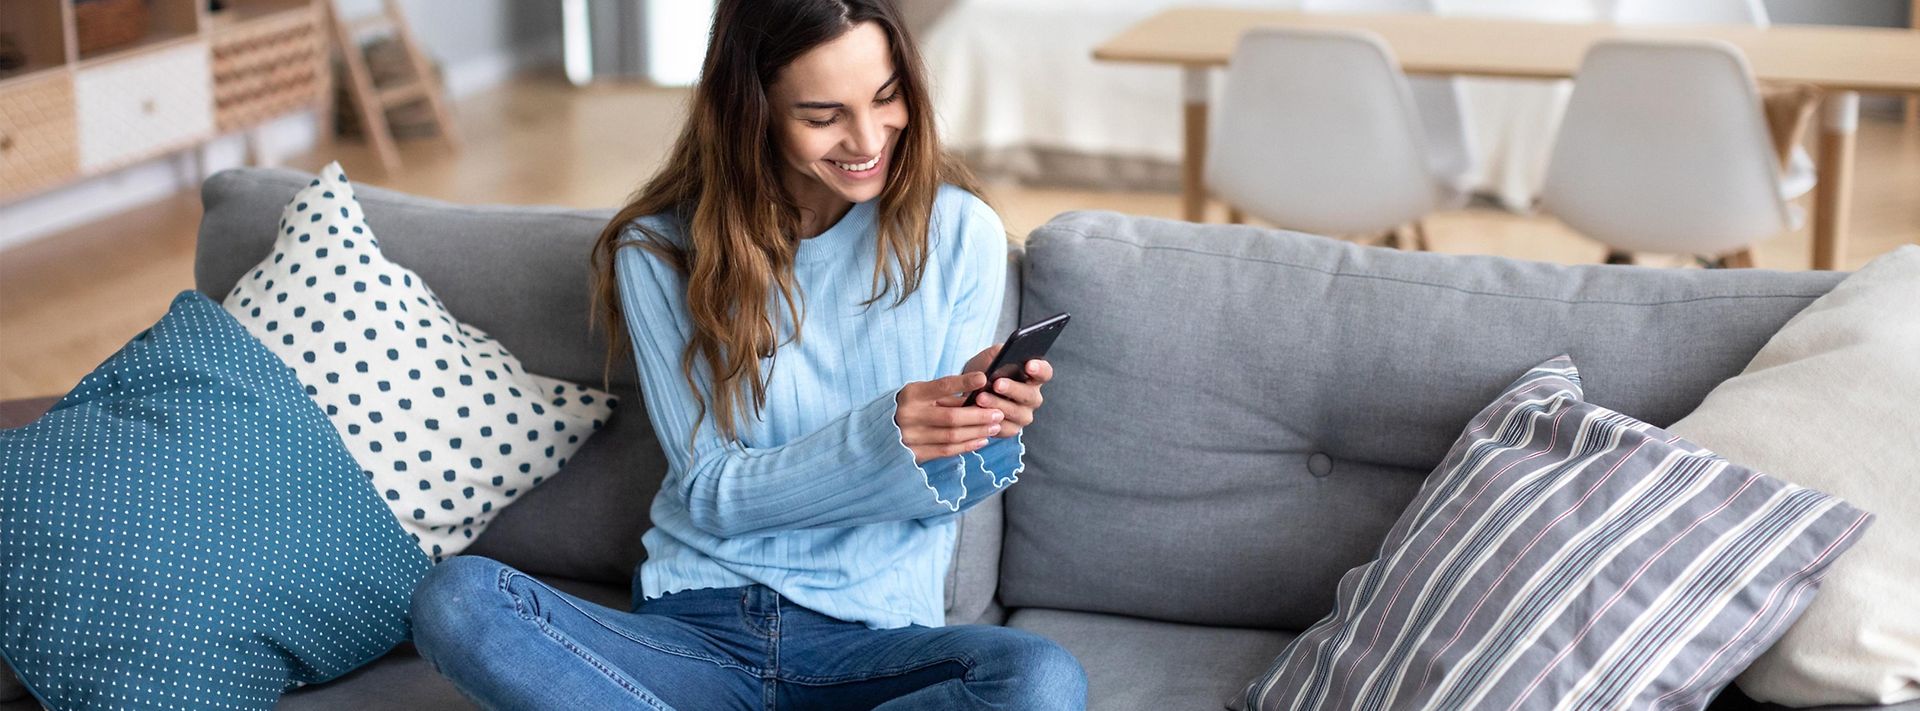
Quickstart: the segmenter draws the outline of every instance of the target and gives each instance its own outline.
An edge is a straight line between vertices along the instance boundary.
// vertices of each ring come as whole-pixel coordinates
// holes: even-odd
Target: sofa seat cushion
[[[1920,711],[1920,700],[1889,705],[1837,705],[1797,708],[1771,703],[1758,702],[1744,695],[1736,685],[1729,685],[1706,707],[1705,711]]]
[[[1134,709],[1216,711],[1225,708],[1228,699],[1244,689],[1245,679],[1261,673],[1294,636],[1291,632],[1167,623],[1106,614],[1034,608],[1013,611],[1006,625],[1040,634],[1062,645],[1080,661],[1088,677],[1088,708],[1097,711],[1114,711]]]
[[[410,641],[378,660],[326,684],[307,687],[283,696],[276,709],[283,711],[354,709],[373,711],[384,709],[415,711],[468,710],[477,708],[426,660],[419,655]],[[631,607],[629,590],[625,587],[561,578],[534,576],[560,590],[615,609],[627,610]],[[0,711],[12,711],[1,706]]]
[[[437,673],[428,661],[418,655],[412,643],[407,643],[378,660],[327,684],[309,687],[284,695],[276,706],[275,710],[364,709],[368,711],[412,709],[423,711],[465,711],[478,708],[462,696],[449,680]]]

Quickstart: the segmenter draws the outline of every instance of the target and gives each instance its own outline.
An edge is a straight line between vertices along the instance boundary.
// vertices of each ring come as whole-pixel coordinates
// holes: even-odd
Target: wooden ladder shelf
[[[347,69],[349,93],[358,112],[364,132],[373,146],[384,171],[390,174],[398,170],[402,162],[386,114],[388,109],[415,101],[428,101],[439,135],[457,150],[461,141],[443,96],[433,83],[432,69],[407,23],[397,0],[382,0],[380,12],[353,18],[342,17],[336,3],[331,0],[325,3]],[[407,56],[412,73],[412,78],[402,84],[380,87],[375,85],[358,37],[374,31],[388,31]]]

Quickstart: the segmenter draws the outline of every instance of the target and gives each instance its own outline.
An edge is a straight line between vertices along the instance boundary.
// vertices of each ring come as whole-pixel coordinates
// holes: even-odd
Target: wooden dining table
[[[1757,81],[1808,84],[1822,89],[1812,221],[1813,265],[1816,269],[1837,269],[1843,262],[1860,92],[1920,95],[1920,29],[1841,26],[1633,25],[1407,14],[1341,14],[1232,8],[1178,7],[1147,17],[1094,49],[1095,60],[1169,65],[1181,68],[1184,108],[1183,209],[1186,220],[1201,221],[1207,204],[1203,166],[1207,137],[1208,72],[1226,65],[1239,37],[1250,29],[1265,27],[1354,28],[1380,35],[1408,74],[1477,76],[1536,79],[1563,79],[1573,77],[1586,50],[1597,41],[1613,38],[1708,38],[1729,41],[1744,54]]]

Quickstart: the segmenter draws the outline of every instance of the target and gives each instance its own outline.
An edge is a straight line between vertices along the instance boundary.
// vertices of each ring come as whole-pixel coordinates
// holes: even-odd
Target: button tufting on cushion
[[[1323,453],[1315,453],[1309,456],[1307,464],[1309,472],[1314,476],[1323,478],[1329,475],[1332,471],[1333,463],[1330,457]]]

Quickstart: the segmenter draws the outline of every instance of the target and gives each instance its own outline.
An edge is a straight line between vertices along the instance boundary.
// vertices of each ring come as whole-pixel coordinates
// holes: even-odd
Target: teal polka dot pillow
[[[409,636],[408,605],[412,589],[430,565],[383,504],[321,410],[286,366],[220,306],[196,291],[177,295],[166,315],[87,376],[36,423],[0,433],[0,653],[40,701],[55,709],[272,708],[287,688],[332,679],[381,656]]]

